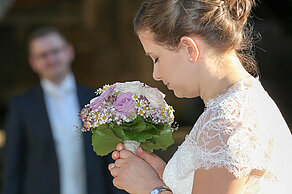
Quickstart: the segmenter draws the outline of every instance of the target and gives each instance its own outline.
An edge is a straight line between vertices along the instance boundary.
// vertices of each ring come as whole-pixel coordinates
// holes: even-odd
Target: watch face
[[[150,194],[159,194],[159,190],[157,188],[153,190],[152,190]]]

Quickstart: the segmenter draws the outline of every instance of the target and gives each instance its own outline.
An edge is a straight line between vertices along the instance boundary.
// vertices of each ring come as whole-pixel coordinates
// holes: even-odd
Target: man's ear
[[[72,45],[70,44],[68,44],[66,49],[68,49],[66,51],[70,59],[70,63],[71,61],[72,63],[75,58],[75,51]]]
[[[197,60],[199,56],[199,51],[198,46],[194,39],[186,36],[183,36],[180,40],[181,45],[185,48],[187,53],[188,53],[189,59],[190,61],[195,63]]]

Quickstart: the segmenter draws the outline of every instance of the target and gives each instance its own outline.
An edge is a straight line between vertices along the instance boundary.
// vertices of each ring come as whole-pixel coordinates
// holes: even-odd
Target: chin
[[[197,95],[191,95],[184,93],[178,92],[174,90],[174,95],[179,98],[194,98],[199,96]]]
[[[182,93],[177,92],[174,90],[174,95],[179,98],[185,98],[187,97],[181,94]]]

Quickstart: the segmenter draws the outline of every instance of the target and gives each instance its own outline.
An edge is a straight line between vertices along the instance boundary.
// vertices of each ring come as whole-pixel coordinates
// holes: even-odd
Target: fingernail
[[[115,165],[113,163],[111,166],[110,164],[110,169],[114,168]]]
[[[116,159],[117,156],[117,153],[115,151],[113,155]]]
[[[143,150],[140,146],[138,149],[140,149],[140,151],[143,155]]]
[[[122,145],[119,145],[118,148],[118,150],[122,150]]]

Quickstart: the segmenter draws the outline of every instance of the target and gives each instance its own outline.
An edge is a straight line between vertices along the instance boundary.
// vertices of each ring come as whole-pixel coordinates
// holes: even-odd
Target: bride
[[[184,141],[167,164],[157,156],[138,148],[136,155],[124,149],[123,145],[119,144],[116,151],[111,155],[116,162],[109,165],[109,169],[113,177],[114,186],[132,193],[163,193],[187,194],[194,193],[205,194],[209,193],[213,194],[253,194],[292,193],[288,189],[290,180],[292,161],[292,137],[289,129],[276,105],[263,88],[258,78],[259,74],[251,49],[253,47],[248,23],[248,19],[251,9],[254,4],[254,0],[146,0],[142,5],[136,16],[134,23],[136,32],[142,44],[147,55],[151,57],[154,63],[153,78],[158,81],[162,81],[178,98],[187,98],[200,97],[205,103],[205,109]]]

